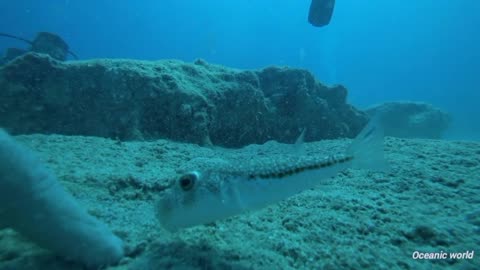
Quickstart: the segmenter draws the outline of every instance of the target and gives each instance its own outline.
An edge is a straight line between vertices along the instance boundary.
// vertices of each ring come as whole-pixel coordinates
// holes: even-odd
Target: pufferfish
[[[306,161],[299,161],[288,164],[276,164],[260,170],[230,171],[226,170],[192,171],[181,176],[177,179],[172,187],[161,194],[155,205],[157,217],[162,227],[171,232],[186,228],[219,220],[249,211],[256,210],[283,200],[315,186],[325,180],[348,168],[361,169],[377,171],[385,171],[388,167],[383,155],[383,131],[376,120],[372,120],[350,144],[345,153],[310,159]]]

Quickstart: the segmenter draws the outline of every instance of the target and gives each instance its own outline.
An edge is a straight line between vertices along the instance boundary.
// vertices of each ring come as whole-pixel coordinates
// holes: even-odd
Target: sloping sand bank
[[[16,137],[19,141],[36,150],[44,161],[54,170],[68,190],[97,217],[107,223],[128,245],[128,256],[118,265],[107,269],[374,269],[478,269],[480,262],[480,143],[386,138],[386,156],[392,168],[389,173],[348,170],[331,179],[323,179],[315,189],[306,191],[283,202],[253,213],[248,213],[204,226],[199,226],[171,234],[160,228],[154,215],[153,204],[157,194],[168,188],[169,183],[185,170],[225,165],[225,161],[237,163],[252,159],[263,161],[291,158],[294,151],[291,145],[268,142],[263,145],[252,145],[239,150],[209,148],[160,140],[149,142],[121,142],[95,137],[30,135]],[[74,265],[38,248],[11,230],[1,230],[0,235],[0,270],[13,269],[83,269],[78,265]],[[323,155],[342,151],[350,140],[336,140],[305,144],[305,155]],[[458,252],[475,251],[473,259],[414,260],[411,255],[415,252]]]

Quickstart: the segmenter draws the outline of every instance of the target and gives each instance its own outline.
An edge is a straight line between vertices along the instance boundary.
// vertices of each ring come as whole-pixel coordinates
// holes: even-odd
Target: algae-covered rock
[[[385,130],[385,135],[390,136],[408,138],[426,138],[437,139],[441,138],[444,133],[447,129],[451,120],[450,116],[445,112],[427,103],[403,101],[405,102],[389,102],[373,106],[365,111],[371,116],[378,114]]]
[[[102,59],[85,61],[61,62],[43,54],[28,53],[0,67],[0,125],[15,134],[24,133],[51,133],[99,136],[125,140],[166,138],[180,141],[236,147],[273,140],[284,142],[293,142],[303,128],[307,128],[306,141],[330,138],[355,136],[366,123],[368,116],[346,103],[347,90],[342,86],[328,87],[321,84],[306,70],[287,68],[271,67],[259,70],[241,70],[210,64],[200,59],[191,64],[175,60],[147,61]]]
[[[69,52],[69,48],[66,42],[59,36],[55,34],[47,32],[39,32],[36,36],[31,45],[30,51],[34,52],[47,54],[49,55],[57,60],[64,61],[66,60]]]
[[[4,55],[0,59],[0,65],[8,62],[9,61],[26,53],[31,52],[46,54],[55,59],[61,61],[65,61],[70,53],[75,59],[79,59],[73,52],[69,51],[69,47],[67,43],[58,35],[53,33],[45,32],[38,32],[34,40],[31,41],[17,36],[5,33],[0,33],[1,37],[11,38],[18,41],[24,42],[30,45],[29,49],[11,48],[7,48]]]

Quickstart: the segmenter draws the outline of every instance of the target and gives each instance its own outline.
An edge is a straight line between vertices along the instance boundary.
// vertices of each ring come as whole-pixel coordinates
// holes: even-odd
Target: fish
[[[293,161],[286,164],[274,163],[264,168],[233,170],[218,169],[214,170],[194,170],[186,173],[177,178],[171,187],[160,194],[155,204],[156,217],[163,228],[170,232],[212,222],[241,214],[245,212],[257,210],[286,199],[304,191],[315,187],[324,181],[349,168],[377,171],[388,171],[388,165],[384,157],[383,132],[378,120],[371,120],[352,142],[344,153]]]

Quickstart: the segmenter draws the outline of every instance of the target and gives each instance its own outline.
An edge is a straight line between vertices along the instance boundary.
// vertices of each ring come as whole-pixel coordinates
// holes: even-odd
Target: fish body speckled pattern
[[[156,205],[157,216],[160,222],[165,229],[172,231],[214,221],[245,212],[261,208],[289,197],[306,190],[348,168],[384,170],[388,167],[383,156],[383,134],[382,129],[378,124],[378,119],[373,119],[362,131],[352,143],[345,154],[337,154],[322,158],[315,158],[291,164],[281,164],[275,163],[256,171],[233,172],[223,171],[193,171],[179,177],[172,187],[161,194]]]

